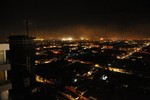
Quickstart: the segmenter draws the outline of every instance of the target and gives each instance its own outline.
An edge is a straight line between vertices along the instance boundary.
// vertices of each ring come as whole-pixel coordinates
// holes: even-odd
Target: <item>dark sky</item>
[[[137,0],[133,2],[132,0],[88,0],[90,1],[84,0],[53,0],[55,1],[49,0],[27,0],[25,1],[21,0],[17,1],[13,0],[4,0],[6,1],[1,1],[0,6],[0,37],[6,37],[10,34],[21,34],[25,33],[25,22],[27,19],[30,23],[29,28],[31,34],[38,37],[47,38],[74,37],[78,38],[83,37],[97,38],[98,37],[150,37],[150,9],[149,5],[148,0]]]

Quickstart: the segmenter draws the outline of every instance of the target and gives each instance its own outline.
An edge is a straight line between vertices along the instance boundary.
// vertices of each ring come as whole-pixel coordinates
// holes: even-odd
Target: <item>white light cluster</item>
[[[70,37],[68,38],[62,38],[62,41],[72,41],[74,39]]]

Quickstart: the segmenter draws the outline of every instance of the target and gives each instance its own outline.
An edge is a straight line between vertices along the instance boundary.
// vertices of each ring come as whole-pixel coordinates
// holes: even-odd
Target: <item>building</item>
[[[0,100],[9,100],[9,90],[12,89],[12,85],[8,79],[7,76],[8,76],[7,73],[8,70],[11,70],[10,64],[7,63],[9,62],[7,58],[8,58],[6,52],[7,54],[7,52],[9,49],[9,44],[0,44]]]
[[[12,88],[11,93],[12,99],[17,100],[21,100],[34,92],[35,79],[35,75],[34,71],[35,67],[35,45],[33,40],[34,38],[27,35],[15,35],[13,36],[9,36],[10,50],[10,61],[12,69],[11,69],[10,73],[10,77],[12,85]]]

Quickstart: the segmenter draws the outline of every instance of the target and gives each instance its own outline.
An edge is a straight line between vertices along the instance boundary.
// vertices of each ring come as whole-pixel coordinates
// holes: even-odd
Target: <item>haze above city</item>
[[[128,0],[89,0],[91,1],[83,0],[52,0],[10,0],[1,1],[0,4],[0,100],[150,100],[150,83],[149,85],[150,77],[150,12],[149,14],[150,9],[148,0],[138,0],[134,1]]]
[[[123,37],[128,38],[135,37],[133,38],[142,37],[146,38],[150,37],[150,18],[149,9],[150,11],[149,3],[144,0],[137,0],[136,2],[132,2],[128,0],[124,0],[100,1],[99,2],[93,1],[83,1],[85,0],[77,1],[65,0],[61,1],[55,0],[57,1],[49,1],[39,0],[33,1],[5,1],[0,3],[0,9],[1,13],[0,18],[0,36],[4,39],[11,34],[25,34],[25,21],[30,21],[29,26],[30,34],[36,37],[47,39],[54,39],[70,37],[77,38],[81,38],[81,37],[85,38],[96,39],[101,37],[106,38],[121,38]]]

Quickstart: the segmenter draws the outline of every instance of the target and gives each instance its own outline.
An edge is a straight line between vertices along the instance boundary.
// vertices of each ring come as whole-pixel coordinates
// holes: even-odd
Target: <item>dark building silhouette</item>
[[[35,88],[35,72],[34,74],[35,66],[35,59],[34,61],[35,55],[35,46],[34,42],[33,37],[29,37],[28,35],[15,35],[13,36],[9,36],[10,50],[10,61],[12,69],[11,68],[10,75],[9,74],[12,84],[12,88],[11,92],[12,98],[14,100],[21,100],[26,97],[33,93]]]

